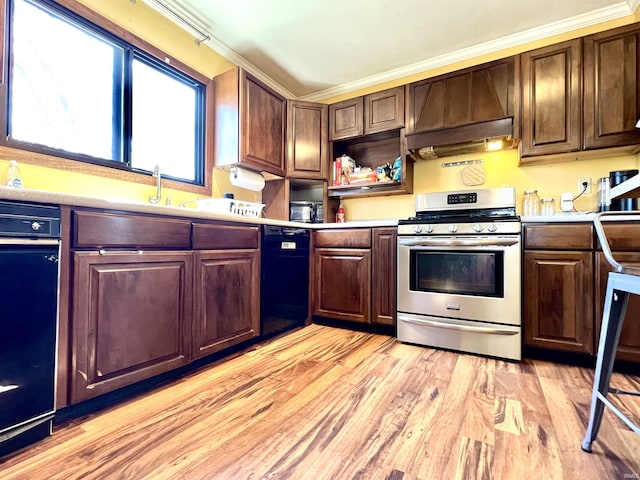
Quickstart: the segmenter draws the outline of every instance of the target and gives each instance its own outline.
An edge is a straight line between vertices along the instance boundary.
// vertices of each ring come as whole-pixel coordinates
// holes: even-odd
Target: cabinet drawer
[[[190,222],[184,220],[96,212],[75,211],[73,215],[73,246],[77,248],[94,247],[125,247],[148,248],[156,247],[163,248],[190,248]]]
[[[259,242],[259,227],[255,226],[237,226],[206,224],[193,224],[193,248],[202,250],[207,249],[231,249],[258,248]]]
[[[593,228],[591,223],[571,224],[524,225],[523,229],[524,235],[524,249],[530,249],[561,250],[589,250],[593,248],[594,241]]]
[[[320,230],[315,232],[315,247],[334,247],[357,248],[371,248],[371,229],[341,229],[339,230]]]
[[[640,223],[608,224],[603,222],[603,226],[611,249],[613,251],[640,251]],[[601,249],[599,242],[598,243],[598,249]]]

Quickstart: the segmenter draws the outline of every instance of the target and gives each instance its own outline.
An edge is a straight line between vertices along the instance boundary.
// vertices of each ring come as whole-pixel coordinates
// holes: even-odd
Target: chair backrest
[[[613,257],[610,246],[603,227],[603,222],[624,221],[624,222],[636,220],[636,221],[640,221],[640,211],[609,211],[607,212],[599,212],[594,218],[594,226],[605,257],[607,260],[613,267],[616,272],[622,272],[623,266],[617,261]]]

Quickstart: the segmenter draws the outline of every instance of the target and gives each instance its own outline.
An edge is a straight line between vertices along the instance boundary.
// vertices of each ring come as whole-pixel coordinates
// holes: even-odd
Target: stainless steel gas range
[[[521,360],[521,223],[515,211],[515,189],[511,187],[421,194],[416,196],[416,217],[398,221],[398,293],[397,336],[400,341],[514,360]]]

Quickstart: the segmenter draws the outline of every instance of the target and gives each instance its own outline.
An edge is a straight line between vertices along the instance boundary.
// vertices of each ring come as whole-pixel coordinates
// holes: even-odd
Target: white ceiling
[[[288,97],[319,100],[517,45],[632,14],[640,4],[640,0],[288,0],[143,0],[186,30],[205,43],[235,63],[244,67]]]

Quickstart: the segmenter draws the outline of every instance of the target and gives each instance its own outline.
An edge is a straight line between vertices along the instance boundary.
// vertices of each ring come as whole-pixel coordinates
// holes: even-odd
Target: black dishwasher
[[[0,456],[23,447],[50,434],[54,415],[54,401],[59,261],[60,214],[59,207],[0,201],[0,299],[2,306],[0,313]]]
[[[308,229],[266,225],[262,225],[261,263],[261,335],[273,335],[296,327],[305,325],[308,315],[309,277],[309,253],[310,233]]]

